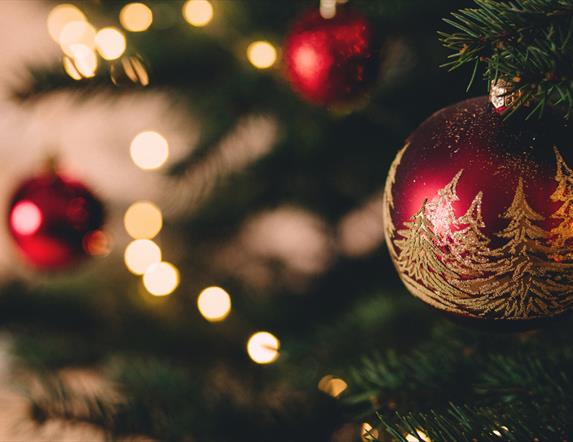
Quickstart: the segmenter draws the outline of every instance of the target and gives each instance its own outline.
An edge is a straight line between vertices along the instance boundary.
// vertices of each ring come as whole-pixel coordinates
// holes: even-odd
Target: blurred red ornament
[[[104,208],[102,204],[84,184],[52,172],[30,178],[20,185],[13,196],[9,207],[8,220],[10,232],[22,254],[28,263],[40,269],[49,270],[65,268],[77,262],[83,257],[94,254],[94,250],[100,250],[101,234],[100,229],[104,220]],[[99,244],[92,244],[95,240]]]
[[[566,121],[547,111],[541,119],[525,120],[518,115],[506,120],[484,97],[464,101],[439,111],[426,120],[408,139],[391,166],[385,190],[384,207],[386,240],[391,256],[403,282],[412,294],[441,311],[482,323],[525,328],[566,313],[573,307],[573,171],[572,128]]]
[[[285,43],[286,72],[293,88],[304,98],[313,103],[323,105],[345,105],[361,99],[372,88],[377,76],[380,61],[379,52],[376,48],[374,33],[369,23],[361,14],[340,7],[335,16],[329,19],[323,18],[317,10],[304,15],[296,21]]]

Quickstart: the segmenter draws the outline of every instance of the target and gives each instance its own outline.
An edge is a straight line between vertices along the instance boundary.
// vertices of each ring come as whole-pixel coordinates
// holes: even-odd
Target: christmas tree
[[[422,202],[393,191],[397,172],[413,159],[407,136],[437,109],[503,85],[505,92],[496,95],[507,121],[531,127],[552,111],[564,122],[573,108],[573,0],[307,0],[284,2],[253,0],[105,0],[91,1],[5,0],[0,3],[0,108],[0,147],[4,157],[6,232],[0,262],[0,313],[2,333],[0,440],[133,440],[215,442],[320,441],[343,442],[387,441],[424,442],[570,440],[573,436],[573,356],[571,319],[553,320],[553,313],[571,310],[573,186],[569,146],[555,146],[556,169],[536,194],[523,181],[540,174],[535,154],[523,153],[523,176],[513,184],[503,168],[478,180],[505,179],[498,193],[512,193],[501,218],[485,212],[495,195],[481,191],[468,175],[474,164],[450,169],[428,157],[414,157],[427,169],[445,168],[449,176],[434,182],[407,175],[408,185],[436,191]],[[442,315],[408,294],[408,290],[450,313],[461,306],[474,313],[488,305],[490,318],[530,315],[548,320],[535,331],[499,334],[487,320],[473,328],[460,317]],[[541,193],[550,193],[550,210],[541,210]],[[504,224],[491,236],[485,230],[496,223]],[[452,128],[451,139],[470,136]],[[427,133],[428,144],[441,134]],[[406,214],[402,204],[417,206]]]

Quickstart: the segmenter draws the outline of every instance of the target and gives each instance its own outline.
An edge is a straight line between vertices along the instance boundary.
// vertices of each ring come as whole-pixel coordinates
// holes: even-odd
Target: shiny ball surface
[[[65,176],[54,173],[47,173],[30,178],[23,182],[14,193],[9,204],[8,223],[10,233],[21,255],[29,265],[42,270],[53,270],[66,268],[88,256],[95,245],[90,243],[98,239],[97,231],[102,227],[104,220],[104,207],[98,198],[83,184]]]
[[[486,97],[478,97],[450,106],[429,117],[408,139],[391,166],[384,193],[384,216],[386,239],[390,254],[403,282],[413,295],[441,311],[469,320],[519,324],[533,323],[561,316],[573,307],[573,171],[572,126],[549,110],[541,119],[526,120],[519,114],[507,120],[493,108]]]
[[[306,100],[315,104],[340,106],[347,105],[362,98],[372,88],[377,76],[380,61],[373,30],[368,21],[359,13],[340,7],[335,16],[329,19],[323,18],[317,10],[310,11],[296,21],[287,38],[284,46],[287,77],[295,91]]]

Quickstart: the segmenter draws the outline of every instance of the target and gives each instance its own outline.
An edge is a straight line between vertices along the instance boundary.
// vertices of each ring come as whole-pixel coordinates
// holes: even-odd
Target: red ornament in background
[[[389,251],[402,280],[412,294],[441,311],[481,323],[526,327],[571,311],[573,304],[573,129],[566,121],[547,111],[542,119],[525,120],[517,115],[507,120],[492,106],[486,96],[464,101],[439,111],[426,120],[408,139],[391,166],[385,190],[384,207],[386,239]]]
[[[340,7],[335,16],[329,19],[323,18],[317,10],[302,16],[294,25],[285,43],[285,56],[287,76],[294,89],[305,99],[315,104],[340,106],[351,103],[361,98],[372,88],[377,76],[380,61],[379,52],[375,45],[374,32],[366,19],[360,14]]]
[[[28,179],[14,193],[9,207],[8,220],[10,232],[23,256],[28,263],[40,269],[49,270],[65,268],[77,262],[85,256],[96,254],[101,251],[102,233],[99,229],[102,227],[104,219],[104,208],[102,204],[84,184],[64,176],[51,172]]]

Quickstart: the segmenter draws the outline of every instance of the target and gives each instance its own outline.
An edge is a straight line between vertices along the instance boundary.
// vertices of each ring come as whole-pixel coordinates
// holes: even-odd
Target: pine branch
[[[452,327],[444,329],[424,346],[412,353],[400,355],[392,351],[383,356],[368,358],[354,368],[346,403],[355,407],[361,403],[369,403],[382,425],[378,430],[398,441],[410,441],[405,437],[409,434],[425,440],[415,433],[420,430],[432,440],[448,441],[495,440],[519,441],[524,440],[562,440],[573,431],[570,417],[573,412],[573,385],[571,375],[573,368],[573,350],[550,333],[533,337],[497,336],[468,333]],[[368,414],[361,410],[361,419]]]
[[[464,9],[452,13],[452,17],[443,20],[455,29],[454,33],[439,32],[440,38],[444,46],[454,52],[449,56],[450,61],[443,65],[451,70],[470,64],[474,70],[468,88],[470,87],[480,66],[483,65],[483,76],[488,84],[501,78],[509,83],[513,91],[520,92],[520,97],[513,110],[532,102],[530,114],[541,114],[546,105],[560,105],[568,117],[573,109],[573,0],[515,0],[507,3],[497,0],[475,0],[477,8]]]

